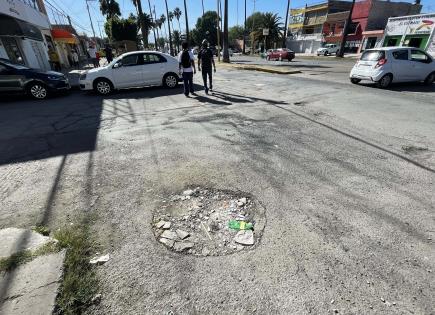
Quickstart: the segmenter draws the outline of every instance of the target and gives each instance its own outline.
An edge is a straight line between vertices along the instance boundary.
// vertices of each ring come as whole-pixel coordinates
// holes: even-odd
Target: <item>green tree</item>
[[[177,52],[181,51],[180,50],[181,40],[181,34],[178,30],[174,30],[172,33],[174,45],[175,45]]]
[[[166,28],[166,23],[165,25],[166,19],[166,17],[163,13],[160,17],[160,20],[164,28],[165,32],[165,38],[169,37],[168,36]]]
[[[142,8],[141,0],[132,0],[132,2],[136,8],[138,13],[138,19],[142,34],[143,46],[146,47],[148,46],[148,38],[150,27],[149,21],[150,17],[145,15],[144,14]]]
[[[217,45],[217,33],[216,29],[217,13],[214,11],[207,11],[202,17],[198,18],[195,28],[192,32],[192,38],[195,43],[201,43],[205,39],[207,39],[209,43],[213,46]]]
[[[180,20],[180,19],[182,15],[182,11],[177,7],[176,7],[173,12],[174,17],[177,19],[178,24],[180,33],[181,33]]]
[[[234,26],[230,28],[229,29],[229,40],[230,44],[234,44],[237,39],[243,39],[243,34],[244,30],[243,26]]]
[[[272,43],[276,43],[282,39],[283,24],[280,17],[276,14],[270,12],[264,13],[257,12],[247,18],[247,30],[250,34],[254,41],[264,41],[263,31],[263,27],[269,29],[269,34],[266,38],[266,49],[271,47]]]
[[[107,19],[110,19],[116,16],[120,16],[121,14],[119,5],[116,0],[99,0],[100,6],[100,10],[102,14],[102,15],[106,16]]]
[[[117,41],[128,40],[137,42],[138,25],[136,17],[131,14],[127,19],[119,18],[115,17],[106,21],[105,28],[106,34],[111,34],[111,39]]]
[[[157,39],[158,46],[160,47],[164,47],[166,42],[165,38],[161,37]]]

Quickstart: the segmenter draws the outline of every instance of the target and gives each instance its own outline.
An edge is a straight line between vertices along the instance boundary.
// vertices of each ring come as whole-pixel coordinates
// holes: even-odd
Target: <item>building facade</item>
[[[356,0],[352,14],[352,21],[349,27],[349,35],[347,36],[346,47],[346,51],[359,52],[362,50],[379,46],[383,36],[383,31],[390,17],[394,17],[408,15],[412,15],[420,13],[422,7],[417,0],[417,3],[397,2],[393,2],[382,0]],[[302,9],[305,19],[299,18],[299,21],[303,21],[303,25],[299,25],[302,34],[306,33],[312,23],[310,19],[307,20],[307,9],[312,12],[321,13],[321,18],[314,21],[316,25],[313,29],[312,33],[320,43],[319,46],[327,43],[342,44],[344,27],[350,13],[350,3],[345,4],[328,2],[328,8],[326,13],[326,3]],[[292,33],[297,30],[290,23],[289,32]],[[292,11],[297,21],[297,14],[299,11],[294,10]]]
[[[435,56],[435,13],[430,14],[426,14],[389,18],[382,41],[382,46],[401,46],[416,47],[425,50],[433,56]]]
[[[33,68],[50,69],[49,59],[47,49],[47,43],[42,32],[50,32],[50,23],[42,0],[0,0],[0,58],[4,58]]]

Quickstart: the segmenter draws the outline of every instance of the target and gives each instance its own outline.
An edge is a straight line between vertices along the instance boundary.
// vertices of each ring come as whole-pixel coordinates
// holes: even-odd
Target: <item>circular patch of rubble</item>
[[[165,246],[173,251],[186,253],[198,256],[219,256],[252,249],[259,243],[265,224],[265,209],[253,198],[245,194],[228,191],[207,189],[198,187],[194,189],[189,189],[164,201],[162,206],[155,212],[153,220],[153,229],[156,239]]]

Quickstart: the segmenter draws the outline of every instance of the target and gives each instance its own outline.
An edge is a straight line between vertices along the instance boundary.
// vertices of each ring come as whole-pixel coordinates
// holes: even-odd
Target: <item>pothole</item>
[[[237,252],[251,250],[259,244],[265,224],[265,208],[254,198],[247,194],[224,190],[216,190],[197,187],[193,189],[188,189],[177,195],[172,196],[163,202],[162,206],[157,209],[153,218],[153,231],[157,241],[173,251],[198,256],[217,256],[231,254]]]

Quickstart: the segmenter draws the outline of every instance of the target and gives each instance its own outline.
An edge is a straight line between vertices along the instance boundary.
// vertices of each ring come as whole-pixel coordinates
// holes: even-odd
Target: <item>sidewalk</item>
[[[335,55],[327,56],[317,56],[317,54],[315,53],[295,53],[296,57],[301,58],[318,58],[323,57],[336,58],[336,56]],[[355,53],[350,53],[344,55],[343,59],[348,59],[355,60],[360,58],[361,54]],[[339,59],[338,57],[337,59]]]

